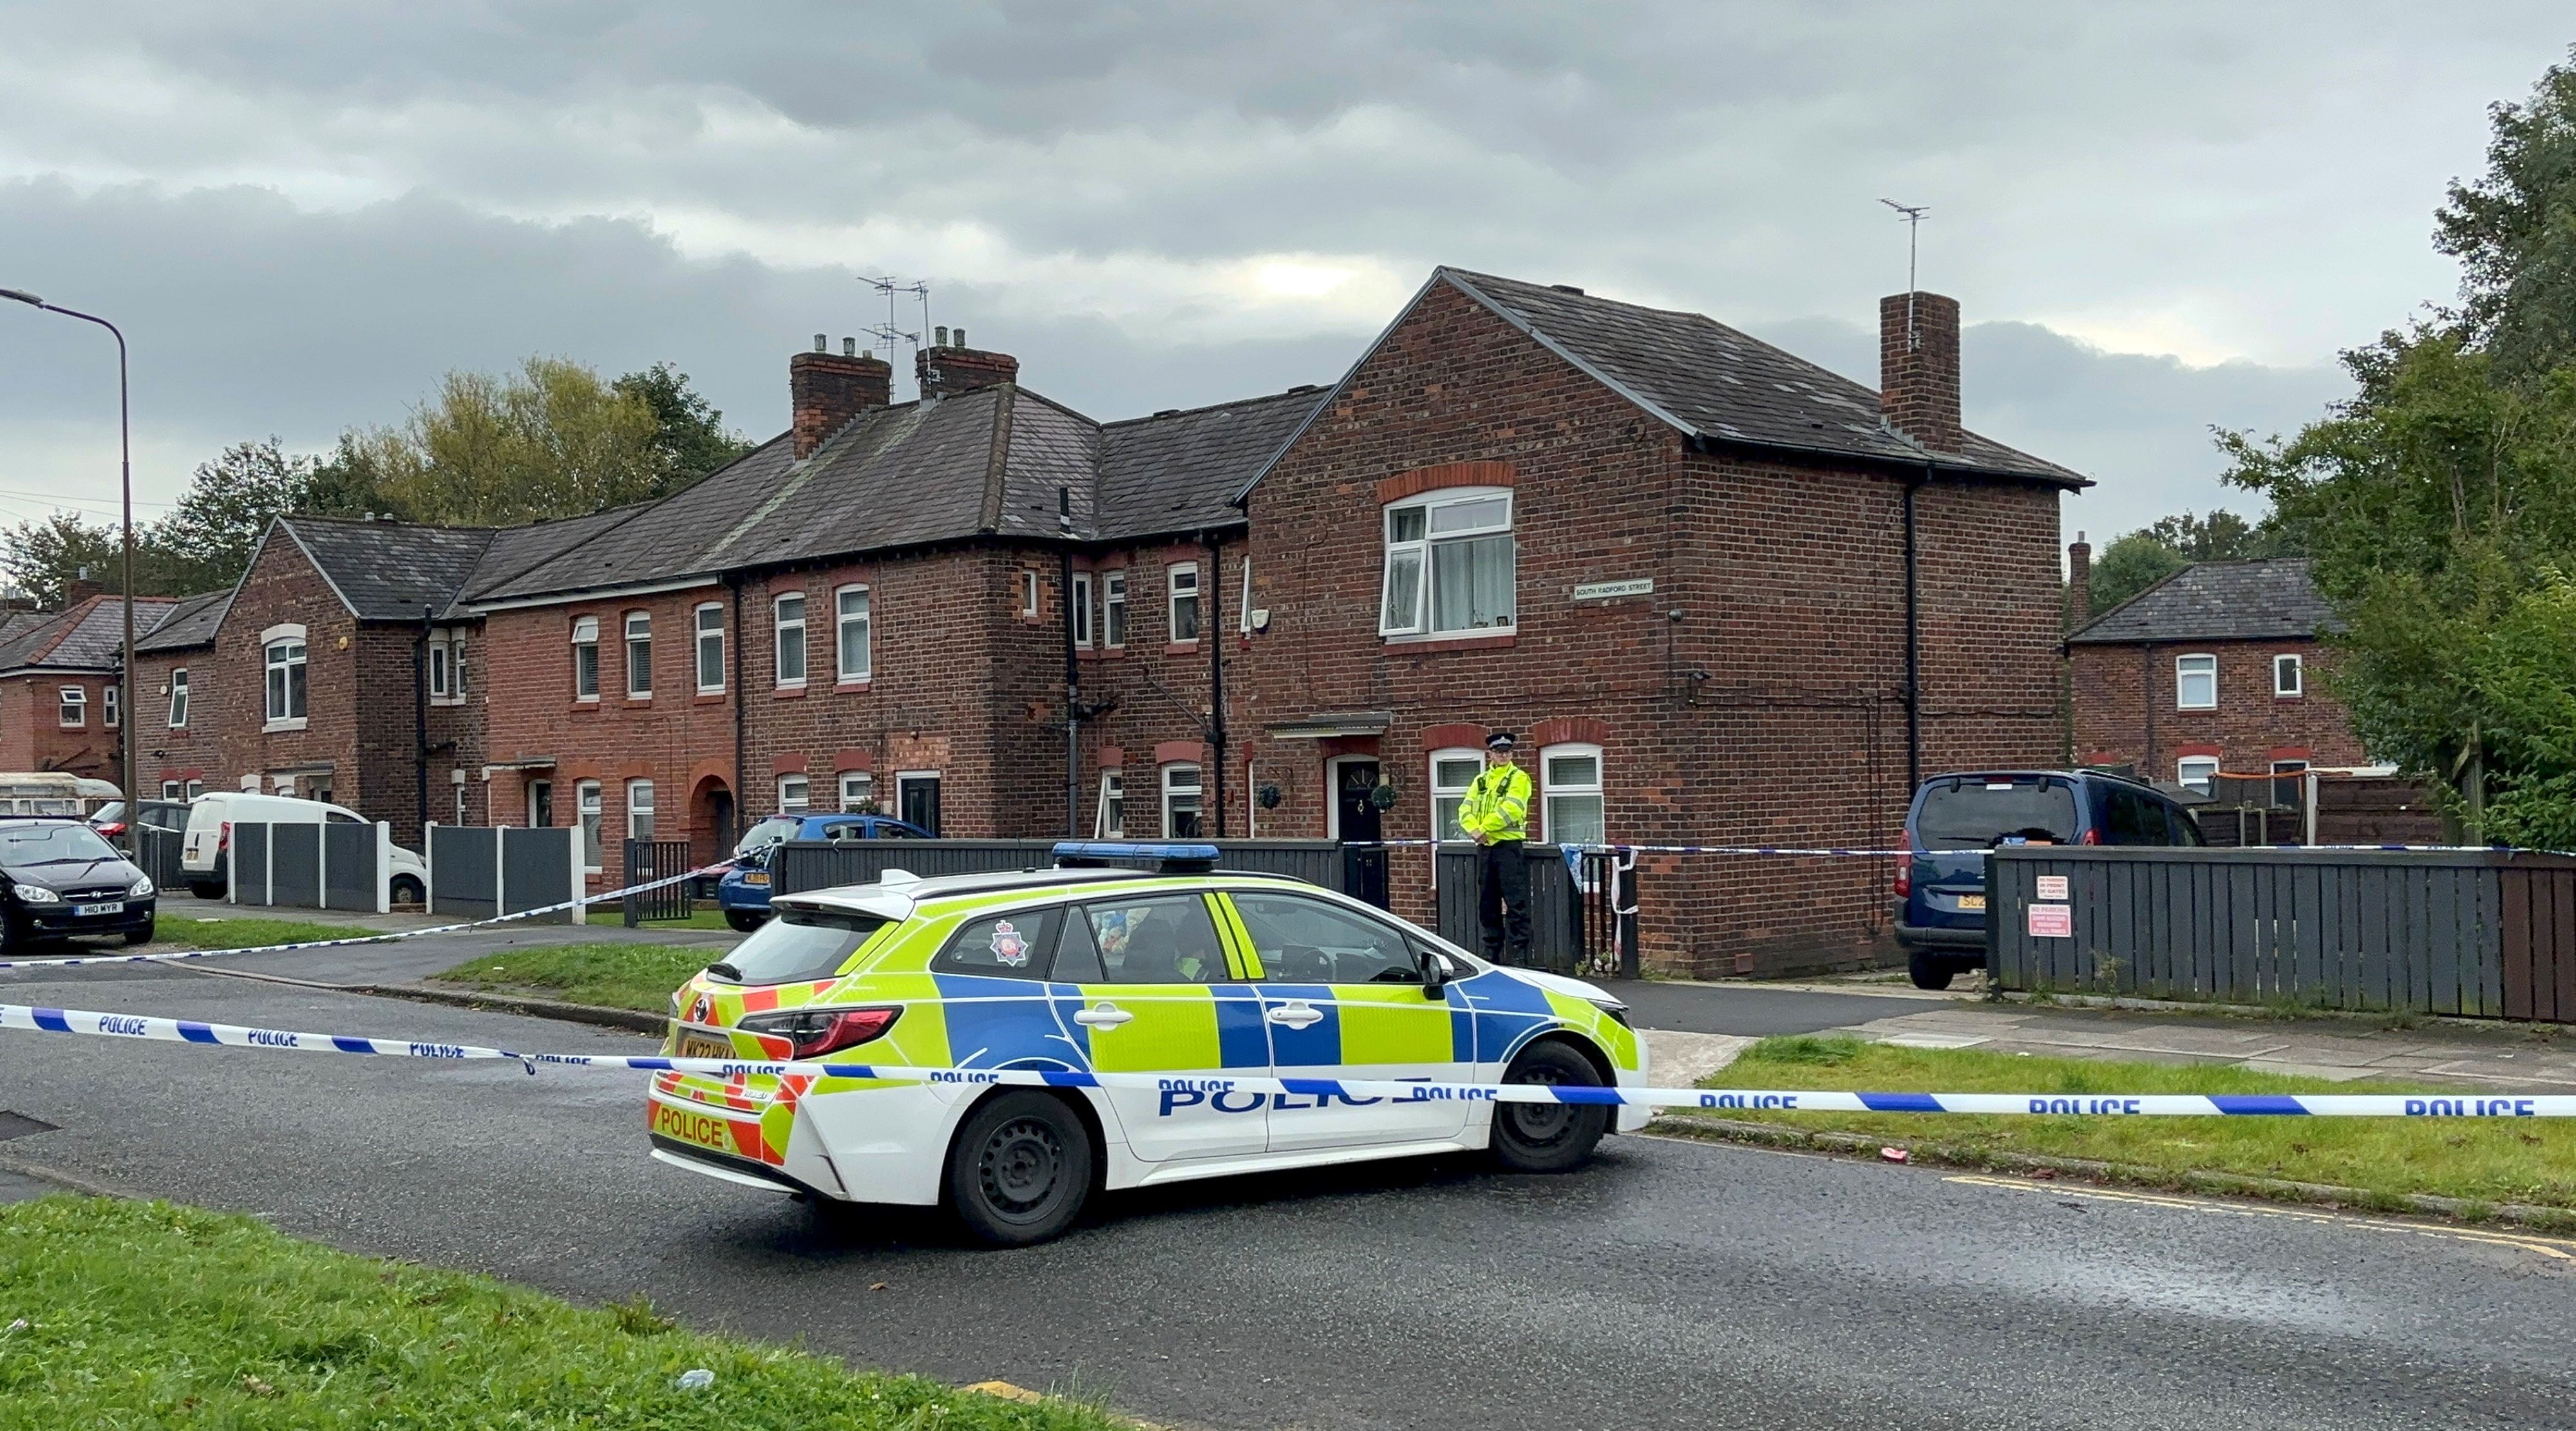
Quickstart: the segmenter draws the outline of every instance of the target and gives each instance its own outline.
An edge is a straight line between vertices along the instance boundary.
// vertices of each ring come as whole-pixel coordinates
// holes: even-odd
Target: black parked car
[[[79,935],[121,935],[127,944],[143,944],[153,938],[157,891],[143,871],[120,855],[98,832],[76,817],[0,817],[0,949],[24,941]]]

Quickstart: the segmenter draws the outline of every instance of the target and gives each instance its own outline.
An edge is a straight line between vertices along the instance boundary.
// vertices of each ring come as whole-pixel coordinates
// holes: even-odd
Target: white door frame
[[[1339,827],[1339,768],[1345,764],[1364,762],[1379,765],[1382,779],[1384,760],[1378,755],[1344,754],[1330,757],[1324,762],[1327,779],[1326,805],[1328,838],[1338,842],[1342,837]]]

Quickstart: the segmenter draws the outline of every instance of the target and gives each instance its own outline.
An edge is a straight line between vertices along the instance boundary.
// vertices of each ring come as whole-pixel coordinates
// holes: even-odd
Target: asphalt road
[[[0,1032],[0,1106],[60,1126],[0,1144],[0,1154],[120,1188],[246,1211],[350,1249],[483,1270],[592,1302],[643,1293],[689,1320],[952,1380],[1079,1388],[1156,1422],[1209,1427],[2221,1428],[2566,1427],[2576,1416],[2576,1373],[2562,1331],[2576,1306],[2576,1248],[2362,1220],[1971,1179],[1913,1168],[1642,1138],[1613,1139],[1590,1169],[1560,1178],[1499,1177],[1465,1161],[1382,1165],[1114,1196],[1063,1241],[1007,1254],[962,1249],[928,1215],[874,1210],[827,1221],[794,1204],[647,1161],[635,1077],[120,1042]],[[627,1050],[640,1040],[602,1029],[147,969],[0,977],[0,1000],[559,1050]]]
[[[1638,980],[1605,982],[1605,987],[1630,1006],[1637,1027],[1714,1034],[1765,1036],[1808,1033],[1939,1008],[1940,1002],[1894,995],[1829,992],[1746,984],[1686,983]]]

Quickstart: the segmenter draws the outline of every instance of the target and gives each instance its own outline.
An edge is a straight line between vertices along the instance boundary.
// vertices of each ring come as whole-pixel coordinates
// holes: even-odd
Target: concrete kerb
[[[657,1034],[667,1030],[667,1017],[641,1011],[524,996],[441,988],[423,984],[337,984],[247,970],[196,967],[187,971],[214,977],[241,979],[325,991],[387,998],[508,1013]]]
[[[1876,1160],[1884,1147],[1905,1149],[1908,1161],[1994,1172],[2053,1175],[2072,1174],[2109,1183],[2202,1194],[2240,1196],[2344,1210],[2418,1213],[2465,1223],[2502,1222],[2549,1232],[2576,1232],[2576,1211],[2527,1204],[2491,1203],[2419,1193],[2385,1194],[2363,1189],[2202,1170],[2175,1172],[2135,1165],[2042,1155],[1999,1153],[1920,1140],[1895,1140],[1849,1133],[1686,1115],[1664,1115],[1650,1122],[1645,1133],[1698,1141],[1755,1144]]]

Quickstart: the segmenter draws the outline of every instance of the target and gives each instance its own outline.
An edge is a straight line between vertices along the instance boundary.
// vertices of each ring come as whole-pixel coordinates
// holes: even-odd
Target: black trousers
[[[1478,849],[1478,898],[1482,953],[1488,960],[1520,966],[1528,962],[1531,940],[1529,876],[1522,840],[1488,843]]]

